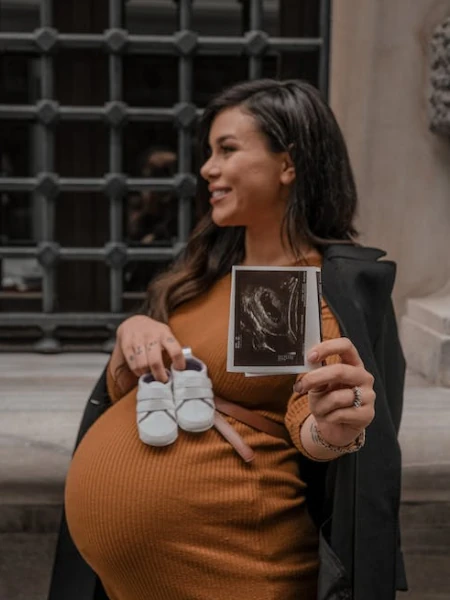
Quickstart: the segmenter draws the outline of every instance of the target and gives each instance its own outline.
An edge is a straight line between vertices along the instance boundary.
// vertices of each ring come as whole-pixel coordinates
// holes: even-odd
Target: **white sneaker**
[[[175,406],[172,391],[172,377],[168,370],[167,372],[169,379],[167,383],[156,381],[151,373],[146,374],[140,377],[138,382],[137,401],[137,421],[139,436],[142,442],[152,446],[165,446],[174,442],[177,438],[178,434],[178,430],[175,412]]]
[[[190,432],[202,432],[211,428],[214,423],[215,412],[214,395],[211,381],[208,377],[206,365],[191,354],[190,349],[182,349],[186,359],[186,369],[181,371],[171,368],[173,383],[173,392],[176,409],[176,419],[180,427],[184,430]]]

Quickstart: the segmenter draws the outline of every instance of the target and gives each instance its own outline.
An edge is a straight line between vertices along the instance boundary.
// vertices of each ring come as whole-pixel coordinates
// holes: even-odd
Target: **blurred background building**
[[[450,0],[0,0],[0,548],[0,599],[39,600],[46,598],[61,511],[65,476],[86,397],[109,356],[116,324],[141,303],[148,280],[180,251],[195,221],[196,121],[212,94],[234,82],[258,77],[303,78],[318,86],[329,100],[344,131],[355,172],[360,200],[358,223],[362,243],[382,247],[398,265],[395,301],[408,366],[427,378],[408,372],[400,440],[403,458],[402,510],[403,540],[411,591],[398,600],[450,600],[448,553],[450,534],[450,257]]]
[[[149,279],[180,251],[196,218],[194,200],[196,162],[195,127],[198,116],[212,94],[237,81],[258,77],[305,78],[328,92],[330,2],[287,0],[128,0],[64,0],[1,0],[0,113],[1,190],[0,237],[1,282],[0,299],[0,348],[53,352],[61,350],[110,348],[112,330],[125,313],[138,307]]]
[[[212,94],[234,82],[257,77],[303,77],[318,86],[329,99],[347,138],[360,196],[359,226],[363,243],[383,247],[399,267],[394,298],[409,364],[435,383],[450,385],[450,261],[447,248],[450,231],[450,148],[447,128],[430,130],[430,101],[434,68],[437,87],[449,93],[449,34],[450,0],[277,0],[64,0],[1,0],[0,8],[0,348],[48,352],[110,349],[115,325],[140,303],[148,280],[180,251],[196,218],[194,199],[196,165],[195,122]],[[449,97],[442,99],[441,121],[448,121]],[[437,56],[432,39],[444,49]]]

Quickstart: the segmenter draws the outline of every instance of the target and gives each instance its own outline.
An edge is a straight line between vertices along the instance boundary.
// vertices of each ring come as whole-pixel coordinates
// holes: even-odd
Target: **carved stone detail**
[[[429,100],[430,106],[430,129],[435,133],[450,136],[450,18],[449,18],[436,28],[431,40],[431,71],[430,75],[431,91]]]

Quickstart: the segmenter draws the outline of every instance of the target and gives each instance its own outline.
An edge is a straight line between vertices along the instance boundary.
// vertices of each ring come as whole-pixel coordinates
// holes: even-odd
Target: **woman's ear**
[[[282,167],[280,175],[280,180],[283,185],[291,185],[295,179],[296,175],[295,170],[295,166],[289,153],[290,152],[285,152],[282,157],[281,166]]]

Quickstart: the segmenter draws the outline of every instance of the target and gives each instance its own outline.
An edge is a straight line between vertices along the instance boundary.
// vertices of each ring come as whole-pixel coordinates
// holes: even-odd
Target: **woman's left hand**
[[[318,368],[305,374],[302,379],[294,385],[294,390],[301,395],[308,393],[310,409],[322,437],[330,444],[336,446],[345,446],[349,444],[370,424],[374,417],[374,405],[376,395],[373,388],[374,378],[365,368],[356,348],[348,338],[338,338],[322,342],[313,348],[308,354],[308,360],[312,363],[322,363],[328,356],[339,355],[341,359],[341,363],[326,365]],[[358,395],[360,400],[360,406],[357,400]]]

